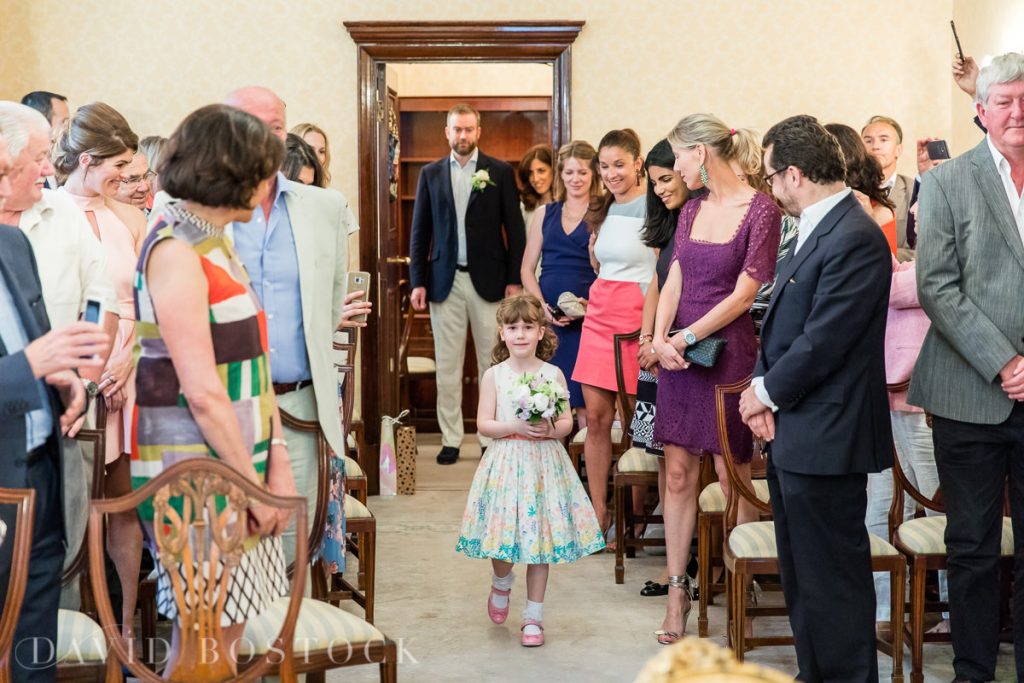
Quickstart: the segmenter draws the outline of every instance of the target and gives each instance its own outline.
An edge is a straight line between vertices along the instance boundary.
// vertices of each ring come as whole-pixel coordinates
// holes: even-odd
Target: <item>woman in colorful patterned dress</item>
[[[166,191],[179,200],[165,206],[143,246],[136,274],[136,401],[131,460],[133,486],[139,487],[168,467],[189,458],[215,457],[235,468],[246,478],[278,495],[297,495],[268,369],[266,319],[243,267],[223,229],[231,221],[247,221],[266,193],[283,157],[284,147],[267,126],[251,115],[223,105],[210,105],[193,112],[180,125],[168,143],[160,172]],[[230,647],[240,637],[246,620],[262,612],[289,589],[280,537],[287,524],[287,512],[264,507],[253,507],[249,527],[254,543],[232,575],[247,579],[232,581],[224,611],[226,644]],[[176,623],[168,664],[170,670],[178,652],[177,608],[169,576],[158,561],[158,609]],[[155,512],[149,500],[138,511],[151,535]]]
[[[513,582],[512,567],[518,562],[527,563],[527,603],[523,615],[521,642],[524,647],[543,646],[542,608],[550,564],[569,563],[605,548],[597,517],[560,441],[572,429],[571,410],[533,423],[517,417],[522,397],[515,394],[524,386],[518,382],[525,374],[560,385],[563,395],[568,395],[562,371],[546,362],[554,353],[558,340],[549,328],[540,301],[527,293],[506,298],[498,307],[499,340],[492,353],[493,366],[484,373],[481,382],[477,421],[479,432],[493,439],[478,467],[469,494],[456,551],[473,558],[492,559],[492,586],[486,610],[493,623],[503,624],[509,612],[509,598]]]

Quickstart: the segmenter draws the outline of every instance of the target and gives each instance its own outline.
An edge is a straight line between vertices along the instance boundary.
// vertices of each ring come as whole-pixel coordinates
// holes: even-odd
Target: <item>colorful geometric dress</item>
[[[594,510],[561,442],[556,439],[534,440],[515,437],[493,439],[478,467],[469,494],[456,551],[473,558],[491,558],[513,563],[544,564],[569,563],[601,550],[605,545]],[[512,395],[518,373],[510,369],[507,361],[494,366],[497,401],[496,420],[515,421],[515,402]],[[538,374],[547,380],[558,380],[558,368],[545,362]]]
[[[244,441],[260,479],[266,478],[274,401],[267,355],[266,319],[242,265],[228,239],[218,229],[171,204],[164,209],[144,243],[135,273],[136,339],[136,400],[132,433],[131,469],[133,489],[139,488],[173,464],[193,458],[217,457],[205,440],[181,389],[150,298],[146,275],[149,255],[156,244],[173,238],[191,246],[198,255],[209,289],[209,319],[217,372],[227,391]],[[280,537],[250,537],[239,567],[234,570],[224,613],[224,624],[239,623],[265,610],[273,601],[289,591]],[[178,616],[170,578],[158,560],[158,610],[172,619]],[[139,515],[151,533],[155,513],[150,499],[139,507]]]

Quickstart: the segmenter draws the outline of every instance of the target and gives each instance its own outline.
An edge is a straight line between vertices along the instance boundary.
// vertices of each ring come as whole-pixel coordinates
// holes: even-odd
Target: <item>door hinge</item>
[[[385,114],[384,109],[384,105],[380,97],[380,93],[376,91],[375,95],[376,105],[377,118],[378,122],[383,122]]]

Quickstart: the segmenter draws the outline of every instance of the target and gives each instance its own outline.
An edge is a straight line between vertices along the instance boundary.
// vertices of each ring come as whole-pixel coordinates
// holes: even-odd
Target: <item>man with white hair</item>
[[[103,326],[112,339],[116,332],[118,304],[114,288],[106,270],[105,253],[83,213],[66,194],[42,187],[44,178],[54,173],[48,157],[50,146],[48,121],[37,110],[14,102],[0,101],[0,132],[8,141],[11,164],[9,173],[10,189],[6,203],[0,210],[0,224],[18,227],[28,239],[34,252],[45,305],[52,330],[61,330],[78,321],[89,298],[100,301],[105,311]],[[69,440],[64,446],[64,505],[69,561],[73,559],[84,537],[92,464],[85,460],[77,443]],[[92,397],[101,392],[98,383],[103,367],[82,368],[80,375],[87,391]],[[104,364],[110,351],[109,347],[101,356]]]
[[[1024,554],[1024,307],[1021,303],[1024,277],[1024,54],[1010,53],[995,58],[978,76],[975,100],[977,113],[988,136],[971,151],[923,174],[920,194],[917,275],[920,302],[932,323],[915,368],[908,401],[932,414],[936,463],[947,514],[946,539],[950,613],[956,681],[988,681],[994,679],[998,644],[1000,594],[998,570],[1003,524],[1004,491],[1009,490],[1016,557]],[[1013,615],[1017,680],[1024,678],[1024,562],[1016,561]]]
[[[247,223],[232,223],[232,239],[266,313],[271,376],[280,409],[297,418],[318,422],[330,447],[339,455],[347,452],[339,418],[337,373],[333,365],[333,335],[341,320],[347,276],[347,239],[355,220],[341,192],[291,182],[279,171],[268,196]],[[235,89],[224,101],[263,120],[283,142],[287,136],[285,104],[274,92],[260,86]],[[298,493],[308,499],[311,512],[317,500],[316,440],[313,435],[284,428]],[[295,549],[294,541],[286,537],[284,544],[289,561]]]

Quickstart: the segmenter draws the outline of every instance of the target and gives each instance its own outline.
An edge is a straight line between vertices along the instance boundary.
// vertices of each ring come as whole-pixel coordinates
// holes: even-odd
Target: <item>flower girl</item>
[[[560,441],[573,427],[565,380],[560,370],[545,361],[553,355],[558,340],[547,326],[541,303],[532,295],[522,294],[503,299],[498,309],[499,338],[492,353],[493,366],[485,372],[481,381],[477,421],[478,433],[495,439],[487,449],[476,472],[468,498],[456,551],[474,558],[489,558],[492,563],[492,584],[486,610],[493,623],[502,624],[508,616],[514,563],[526,563],[527,600],[520,632],[523,647],[543,646],[542,610],[550,563],[569,563],[605,547],[594,510]]]

